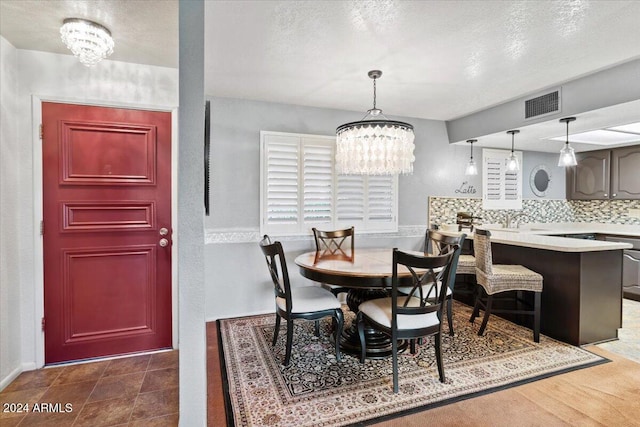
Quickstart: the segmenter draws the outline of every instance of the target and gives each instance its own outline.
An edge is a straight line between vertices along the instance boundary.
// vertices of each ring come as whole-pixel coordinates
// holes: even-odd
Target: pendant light
[[[472,139],[465,141],[470,144],[470,159],[466,166],[465,175],[477,175],[478,173],[478,169],[476,164],[474,160],[473,159],[473,143],[477,142],[477,140],[475,139]]]
[[[376,81],[383,73],[378,70],[368,71],[368,75],[373,81],[373,106],[360,121],[343,124],[336,129],[336,163],[338,174],[379,175],[405,174],[412,173],[415,158],[413,152],[415,147],[413,126],[404,122],[388,120],[376,106]]]
[[[507,162],[507,170],[510,171],[519,171],[520,167],[518,159],[514,152],[514,135],[520,132],[519,130],[511,130],[506,132],[508,133],[506,134],[510,134],[512,138],[511,147],[511,153],[509,158]]]
[[[566,123],[566,139],[565,146],[561,149],[558,164],[559,167],[577,166],[577,162],[574,149],[569,145],[569,123],[577,119],[574,117],[568,117],[558,120],[562,123]]]

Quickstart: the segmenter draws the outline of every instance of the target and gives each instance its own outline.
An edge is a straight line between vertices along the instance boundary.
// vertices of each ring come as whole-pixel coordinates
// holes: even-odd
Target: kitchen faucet
[[[512,222],[516,219],[523,216],[527,215],[523,212],[519,212],[515,213],[512,215],[507,212],[505,215],[504,228],[511,228]],[[519,222],[518,225],[519,227]]]

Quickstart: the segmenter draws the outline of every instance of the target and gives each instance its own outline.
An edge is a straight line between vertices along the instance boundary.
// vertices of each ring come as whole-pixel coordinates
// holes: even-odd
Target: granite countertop
[[[499,225],[480,225],[479,228],[490,229],[492,242],[516,246],[526,247],[563,252],[585,252],[628,249],[632,248],[632,244],[597,240],[589,240],[561,237],[555,235],[593,233],[640,238],[640,226],[634,225],[604,224],[598,223],[555,223],[551,224],[526,224],[519,228],[502,229]]]

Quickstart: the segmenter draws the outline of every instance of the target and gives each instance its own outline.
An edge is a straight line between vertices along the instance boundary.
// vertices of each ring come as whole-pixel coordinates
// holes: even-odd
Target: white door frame
[[[74,99],[60,97],[32,95],[32,130],[33,152],[33,219],[34,241],[34,322],[36,368],[44,367],[45,355],[45,349],[44,332],[41,326],[41,320],[44,316],[44,258],[43,237],[40,233],[40,225],[43,218],[42,154],[42,143],[40,139],[40,125],[42,121],[42,102],[54,102],[81,105],[148,110],[171,112],[171,209],[173,237],[172,242],[172,276],[171,280],[172,298],[172,345],[173,349],[178,349],[178,292],[177,255],[179,240],[177,215],[178,139],[178,109],[174,106],[107,102],[96,100]]]

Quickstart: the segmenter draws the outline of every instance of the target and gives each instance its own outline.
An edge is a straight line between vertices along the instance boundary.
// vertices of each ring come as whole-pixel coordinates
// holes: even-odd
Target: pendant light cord
[[[470,142],[470,160],[473,160],[473,142]]]

